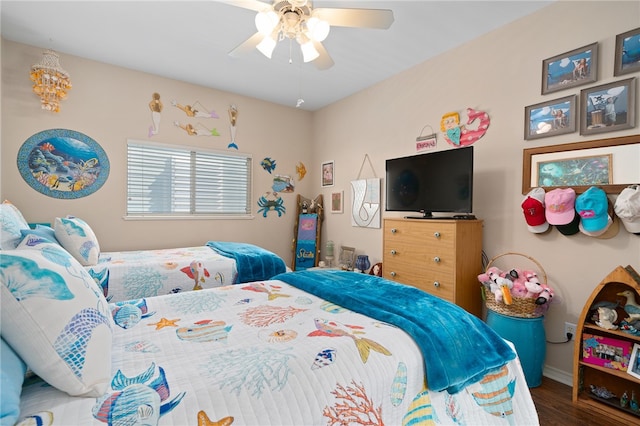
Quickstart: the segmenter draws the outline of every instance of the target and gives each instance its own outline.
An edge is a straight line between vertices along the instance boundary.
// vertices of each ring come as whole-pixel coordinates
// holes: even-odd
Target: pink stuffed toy
[[[478,280],[494,294],[496,302],[503,302],[506,304],[512,304],[512,299],[510,290],[513,286],[513,282],[509,279],[505,277],[505,273],[496,267],[489,267],[485,273],[478,276]]]
[[[517,269],[513,269],[509,274],[513,282],[513,286],[511,289],[512,296],[522,298],[526,297],[528,291],[525,285],[526,280],[521,270]]]
[[[524,284],[527,291],[526,297],[537,298],[537,295],[543,291],[543,288],[536,273],[537,272],[526,270],[521,272],[526,280]]]
[[[550,303],[554,295],[553,289],[548,286],[545,284],[541,284],[542,289],[543,288],[542,292],[539,293],[537,298],[535,302],[538,305],[542,305]]]

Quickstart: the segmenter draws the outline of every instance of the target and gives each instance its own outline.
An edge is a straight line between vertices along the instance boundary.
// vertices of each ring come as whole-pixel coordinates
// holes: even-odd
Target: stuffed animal
[[[538,305],[543,305],[546,303],[550,303],[552,298],[554,294],[553,289],[545,284],[540,284],[543,289],[538,295],[538,296],[535,302]]]
[[[513,283],[513,287],[511,289],[511,293],[513,297],[517,297],[522,298],[526,297],[528,291],[525,286],[526,280],[521,270],[517,269],[512,269],[508,274]]]
[[[525,282],[524,284],[527,291],[526,297],[537,298],[537,295],[543,291],[543,287],[542,287],[536,272],[527,270],[521,272],[525,278]]]
[[[498,296],[498,293],[494,292],[495,298],[496,296],[496,301],[502,300],[506,305],[511,305],[513,302],[511,293],[511,289],[513,286],[513,281],[507,278],[503,277],[498,277],[494,280],[497,287],[497,291],[499,292],[500,296]]]
[[[512,299],[510,290],[513,286],[513,282],[509,279],[505,277],[506,273],[495,267],[489,267],[485,274],[480,274],[478,277],[479,281],[493,293],[496,302],[503,302],[506,304],[512,304]]]

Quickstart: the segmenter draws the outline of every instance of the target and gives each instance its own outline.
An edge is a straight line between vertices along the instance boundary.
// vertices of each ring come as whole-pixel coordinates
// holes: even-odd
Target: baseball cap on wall
[[[632,185],[622,190],[616,200],[614,208],[616,214],[628,232],[636,234],[640,234],[640,185]]]
[[[608,200],[605,192],[600,188],[593,186],[576,198],[575,205],[575,209],[581,217],[580,226],[581,231],[592,233],[597,233],[604,230],[610,225],[608,211]]]
[[[550,191],[545,194],[545,208],[547,222],[551,225],[565,225],[571,223],[575,217],[575,201],[576,195],[573,188],[569,188],[563,189],[559,188]]]
[[[579,226],[581,218],[579,214],[574,210],[574,217],[572,221],[567,224],[559,225],[555,225],[556,229],[561,233],[568,236],[576,234],[580,232]]]
[[[543,188],[534,188],[526,196],[521,205],[527,226],[530,232],[535,233],[543,233],[549,229],[549,224],[546,219],[544,206],[545,192]]]

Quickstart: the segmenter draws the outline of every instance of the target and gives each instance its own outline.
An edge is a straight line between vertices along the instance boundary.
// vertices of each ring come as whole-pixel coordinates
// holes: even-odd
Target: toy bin
[[[527,384],[529,388],[540,386],[542,378],[542,373],[546,352],[546,336],[543,321],[544,317],[528,318],[524,318],[504,315],[488,309],[486,323],[503,338],[513,343],[521,363]]]

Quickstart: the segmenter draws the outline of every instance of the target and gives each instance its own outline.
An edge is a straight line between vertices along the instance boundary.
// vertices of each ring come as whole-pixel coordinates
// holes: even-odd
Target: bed
[[[200,289],[218,287],[226,285],[268,279],[286,270],[285,263],[280,257],[269,251],[260,247],[246,243],[219,241],[210,241],[202,246],[152,250],[108,252],[101,252],[95,265],[84,266],[100,286],[108,301],[115,302]]]
[[[2,280],[2,338],[23,364],[27,364],[37,376],[15,384],[19,398],[19,425],[71,425],[337,425],[341,424],[386,425],[470,424],[477,425],[537,425],[538,417],[514,349],[481,321],[454,305],[419,290],[369,275],[343,271],[319,270],[283,273],[267,280],[118,302],[109,304],[86,270],[47,241],[2,255],[0,273]],[[53,273],[63,277],[65,292],[53,285]],[[3,386],[3,406],[16,392]],[[2,356],[3,374],[10,357]],[[46,286],[33,278],[49,279]]]
[[[44,239],[58,244],[74,257],[90,274],[99,285],[108,301],[114,302],[246,282],[268,279],[287,270],[284,260],[269,250],[247,243],[219,241],[209,241],[201,246],[151,250],[107,252],[101,251],[99,241],[89,224],[83,219],[74,216],[56,217],[53,226],[38,224],[32,229],[16,206],[5,200],[0,206],[0,249],[7,250],[29,243],[25,238],[29,235],[37,241]]]

